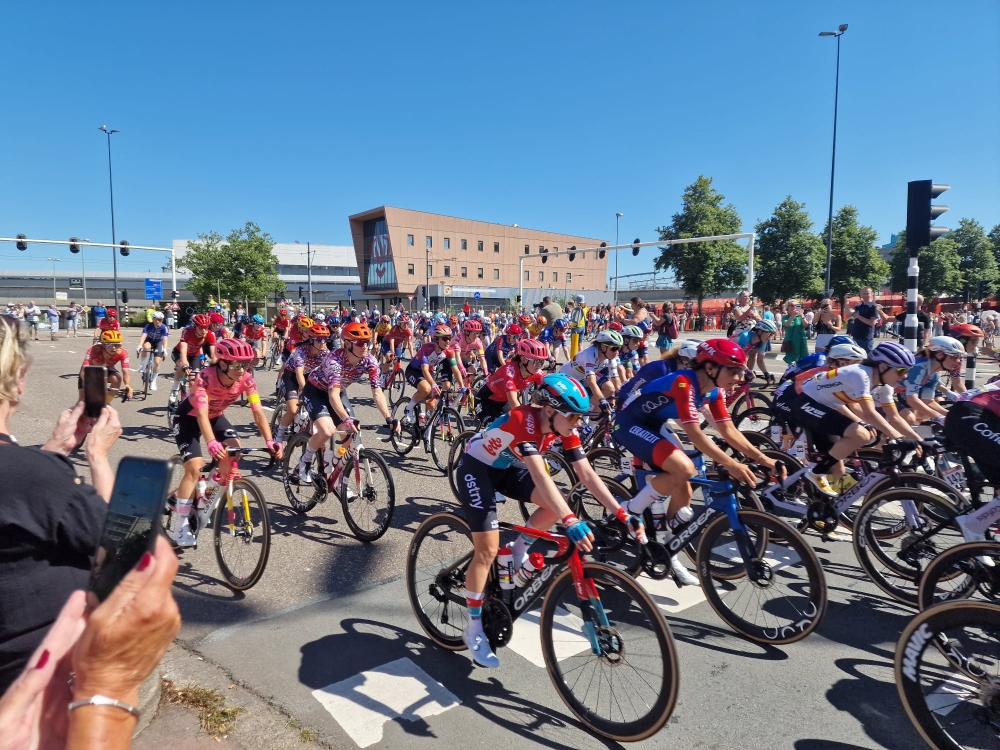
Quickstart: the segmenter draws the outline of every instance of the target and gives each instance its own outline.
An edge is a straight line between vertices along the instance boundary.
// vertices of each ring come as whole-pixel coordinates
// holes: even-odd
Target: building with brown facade
[[[527,307],[547,295],[555,299],[571,298],[578,293],[584,294],[589,304],[612,300],[606,289],[608,255],[601,259],[597,251],[581,252],[571,262],[568,256],[552,257],[543,262],[545,254],[576,248],[597,248],[604,240],[536,230],[386,206],[382,206],[348,217],[364,297],[409,300],[412,310],[424,303],[424,286],[431,309],[459,306],[478,299],[483,306],[511,306],[524,282],[522,306]]]

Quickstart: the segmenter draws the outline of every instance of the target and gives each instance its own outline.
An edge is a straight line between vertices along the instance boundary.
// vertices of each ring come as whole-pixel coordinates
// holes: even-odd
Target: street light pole
[[[425,242],[425,284],[424,291],[425,309],[429,311],[430,310],[429,305],[429,248],[427,248]]]
[[[88,307],[87,296],[86,278],[85,261],[84,246],[81,246],[80,250],[82,269],[82,280],[84,307]],[[89,238],[85,238],[83,242],[90,242]]]
[[[835,82],[835,99],[833,131],[830,188],[827,237],[827,249],[825,295],[828,297],[832,296],[831,282],[832,248],[832,228],[836,150],[837,119],[839,98],[839,72],[840,50],[840,38],[848,28],[848,24],[840,24],[838,32],[820,32],[819,36],[832,36],[837,38],[837,52]]]
[[[615,254],[615,290],[614,305],[618,306],[618,277],[619,273],[618,264],[618,252],[616,249]],[[619,211],[616,215],[616,240],[615,245],[619,245],[619,221],[623,214]]]
[[[58,262],[61,262],[61,259],[55,258],[48,258],[47,260],[51,261],[53,265],[53,301],[56,302],[56,268],[55,264]]]
[[[121,131],[115,129],[109,130],[106,126],[102,125],[98,129],[105,133],[107,137],[109,172],[109,185],[111,212],[112,240],[112,245],[116,245],[113,199],[113,188],[112,167],[110,135]],[[114,303],[116,311],[119,305],[117,270],[117,250],[112,246],[113,266],[114,292],[115,298]]]
[[[308,290],[308,298],[309,302],[308,306],[310,318],[313,314],[313,292],[311,266],[311,247],[310,242],[307,241],[307,268]]]

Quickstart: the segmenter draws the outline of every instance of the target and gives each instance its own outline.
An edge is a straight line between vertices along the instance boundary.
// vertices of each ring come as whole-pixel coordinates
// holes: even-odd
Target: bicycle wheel
[[[553,686],[571,712],[591,730],[605,737],[622,742],[637,741],[653,735],[666,724],[675,706],[679,688],[678,658],[672,635],[661,612],[646,592],[628,575],[610,566],[593,562],[583,562],[584,587],[597,596],[582,603],[576,591],[571,571],[567,568],[551,582],[541,607],[540,626],[543,656]]]
[[[358,451],[358,461],[349,455],[339,481],[338,491],[346,520],[352,532],[362,542],[372,542],[384,535],[391,525],[395,502],[395,489],[393,480],[385,460],[374,450],[363,448]]]
[[[454,651],[464,650],[463,631],[467,621],[465,591],[465,573],[473,554],[471,532],[467,523],[457,515],[450,513],[437,513],[426,519],[415,533],[408,550],[406,565],[406,581],[408,596],[414,613],[422,629],[436,643],[443,648]]]
[[[957,517],[957,512],[951,504],[939,496],[909,488],[896,488],[870,497],[859,510],[853,536],[853,544],[857,559],[872,582],[895,600],[913,607],[918,605],[918,585],[923,569],[938,555],[948,549],[963,543],[964,539],[956,522],[947,520]],[[937,532],[925,539],[920,536],[939,528]]]
[[[261,492],[250,480],[242,478],[234,481],[232,492],[232,509],[229,508],[225,497],[220,498],[213,523],[215,553],[219,567],[228,586],[239,591],[247,590],[256,584],[262,576],[268,561],[271,535],[266,502]]]
[[[711,521],[702,534],[698,547],[697,572],[708,602],[719,616],[738,633],[755,642],[777,645],[795,642],[810,634],[822,619],[827,603],[827,589],[821,565],[814,551],[801,535],[781,520],[760,511],[740,510],[738,516],[753,539],[767,538],[767,545],[748,563],[753,574],[735,578],[721,579],[711,574],[723,551],[726,565],[744,562],[734,544],[724,544],[724,537],[734,535],[728,516],[724,514]]]
[[[894,663],[894,672],[898,693],[911,722],[931,748],[938,750],[962,750],[966,748],[995,748],[997,744],[997,726],[1000,722],[1000,693],[995,675],[1000,671],[1000,607],[980,602],[958,601],[935,606],[914,618],[904,630],[897,644]]]
[[[151,381],[151,358],[141,369],[143,388],[143,397],[144,401],[148,397]]]
[[[769,413],[772,409],[773,405],[771,398],[759,391],[751,391],[746,398],[746,404],[747,410],[752,409],[765,408]]]
[[[455,469],[457,465],[459,457],[464,453],[468,441],[476,434],[476,430],[464,430],[451,445],[448,460],[448,473],[449,485],[456,500],[459,496],[455,474]]]
[[[632,456],[624,454],[614,448],[600,447],[590,448],[586,455],[588,461],[600,477],[605,480],[611,480],[621,482],[628,482],[631,471]],[[587,512],[585,507],[584,512]]]
[[[731,580],[745,577],[745,571],[735,538],[731,532],[720,534],[717,540],[711,556],[710,575],[714,578],[722,580]],[[741,510],[765,511],[756,493],[741,485],[737,485],[734,492]],[[757,556],[765,556],[769,541],[767,529],[752,529],[750,533]],[[691,509],[694,516],[698,516],[703,510],[706,494],[703,488],[695,487],[692,497]],[[698,560],[698,536],[694,536],[692,541],[684,546],[683,550],[692,565],[697,566]]]
[[[568,460],[560,453],[549,449],[542,456],[545,462],[547,471],[562,495],[566,498],[578,480],[574,471]],[[520,500],[519,505],[522,517],[526,522],[535,508],[532,502]],[[571,506],[571,510],[577,515],[581,512],[579,507]]]
[[[920,578],[918,592],[918,605],[921,611],[943,602],[974,597],[978,600],[993,604],[1000,604],[1000,543],[989,541],[965,543],[952,548],[937,556],[928,566]]]
[[[734,426],[742,433],[765,433],[769,430],[771,421],[771,410],[760,407],[756,407],[751,409],[746,409],[733,419]]]
[[[446,474],[448,473],[448,459],[450,450],[460,434],[466,430],[462,417],[456,409],[449,407],[444,407],[434,417],[434,423],[431,429],[429,439],[430,454],[433,462],[437,468]]]
[[[420,429],[417,423],[410,425],[403,424],[402,418],[404,414],[405,404],[401,401],[395,405],[392,410],[392,417],[401,423],[399,433],[394,430],[390,433],[390,442],[398,455],[406,455],[417,445],[420,435]]]
[[[595,529],[598,547],[606,545],[611,549],[603,552],[598,549],[587,555],[595,561],[608,564],[633,576],[638,574],[642,566],[642,560],[637,540],[631,538],[622,524],[615,522],[603,528]],[[578,517],[600,522],[606,515],[606,510],[582,482],[578,482],[566,495],[570,507]],[[612,480],[605,480],[605,485],[612,495],[620,504],[631,498],[631,494],[626,487]],[[647,528],[647,534],[652,534],[652,530]]]
[[[285,446],[282,462],[282,482],[288,502],[297,513],[304,514],[311,510],[317,503],[325,500],[328,492],[319,451],[314,455],[312,466],[312,483],[303,485],[298,474],[298,465],[310,437],[308,433],[300,433],[293,436]]]
[[[403,369],[399,368],[393,372],[387,386],[387,390],[390,406],[395,407],[404,397],[406,386],[406,382],[404,376]]]

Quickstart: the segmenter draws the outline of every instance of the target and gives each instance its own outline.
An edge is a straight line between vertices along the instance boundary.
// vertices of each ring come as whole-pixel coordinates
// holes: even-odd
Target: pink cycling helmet
[[[547,360],[549,357],[548,347],[543,343],[534,339],[522,339],[516,343],[516,353],[523,358],[537,360]]]
[[[231,338],[224,338],[216,343],[216,354],[218,359],[246,362],[253,361],[257,356],[254,348],[244,341],[239,339]]]

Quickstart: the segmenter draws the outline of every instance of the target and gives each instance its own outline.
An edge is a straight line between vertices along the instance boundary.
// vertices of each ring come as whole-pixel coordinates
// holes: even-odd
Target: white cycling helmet
[[[154,311],[152,318],[161,320],[165,317],[163,312],[159,311]]]
[[[867,352],[859,346],[854,344],[839,344],[830,348],[827,352],[827,359],[846,360],[856,360],[861,361],[865,360],[868,356]]]
[[[948,356],[960,356],[965,355],[965,348],[957,339],[947,336],[938,336],[930,339],[928,346],[929,351],[934,352],[940,352]]]
[[[326,316],[323,312],[319,312],[314,315],[313,321],[314,319],[314,322],[323,322],[326,320]]]
[[[697,340],[689,339],[681,342],[678,352],[678,356],[690,359],[696,358],[697,353],[697,347],[700,342]]]

